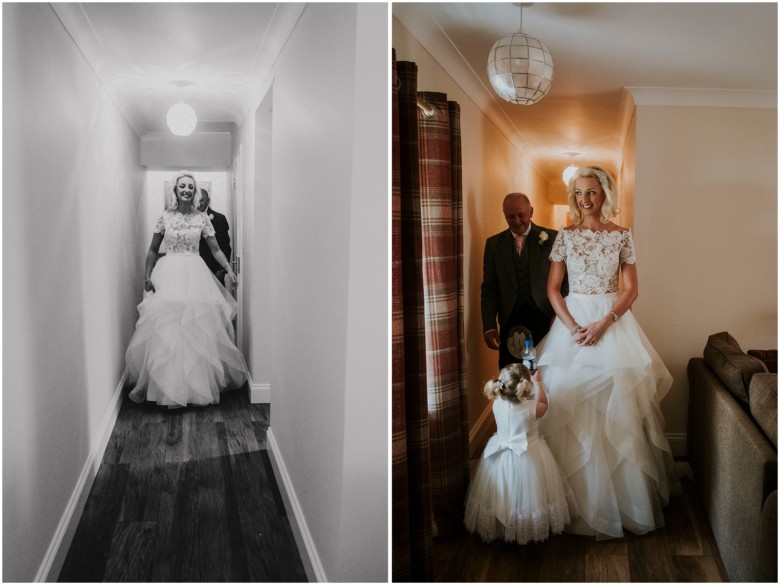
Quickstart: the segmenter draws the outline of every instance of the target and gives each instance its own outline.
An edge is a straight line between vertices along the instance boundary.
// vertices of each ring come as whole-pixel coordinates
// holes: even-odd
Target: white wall
[[[674,384],[663,404],[667,434],[685,434],[688,396],[687,365],[689,358],[701,356],[709,334],[728,330],[744,350],[777,348],[777,109],[638,106],[636,112],[636,169],[634,225],[638,262],[640,294],[634,310],[640,323],[673,375]]]
[[[164,167],[196,169],[201,168],[229,168],[232,163],[232,136],[230,131],[203,131],[198,128],[194,133],[187,137],[176,136],[168,132],[164,133],[148,133],[143,136],[140,150],[141,164],[150,167]],[[198,126],[209,125],[202,122]]]
[[[240,145],[245,166],[243,177],[248,196],[255,197],[246,221],[267,232],[258,236],[254,259],[244,270],[256,287],[264,278],[268,284],[268,324],[255,318],[249,327],[270,329],[271,357],[258,355],[258,375],[268,374],[271,388],[271,428],[326,578],[331,581],[386,581],[388,577],[387,554],[388,337],[387,272],[388,237],[387,126],[388,69],[386,65],[387,5],[377,4],[315,4],[308,4],[276,64],[272,91],[272,120],[267,120],[268,103],[247,117],[240,129]],[[267,131],[272,133],[269,150]]]
[[[484,247],[487,238],[508,228],[502,210],[503,197],[509,192],[520,191],[530,196],[534,210],[534,221],[542,226],[557,228],[553,218],[553,207],[547,198],[547,183],[535,170],[531,164],[492,123],[466,93],[414,38],[399,20],[394,18],[392,43],[398,61],[414,61],[418,68],[418,91],[432,91],[446,93],[449,100],[457,101],[461,108],[463,204],[464,210],[465,332],[467,384],[469,389],[469,419],[472,430],[479,418],[490,405],[482,393],[482,387],[487,380],[495,377],[498,367],[498,352],[488,349],[483,341],[480,302]]]
[[[3,9],[3,319],[3,581],[28,581],[46,576],[44,568],[53,562],[52,579],[59,569],[47,552],[91,452],[96,448],[124,367],[124,351],[134,326],[142,291],[144,208],[138,139],[115,107],[48,4],[4,4]]]

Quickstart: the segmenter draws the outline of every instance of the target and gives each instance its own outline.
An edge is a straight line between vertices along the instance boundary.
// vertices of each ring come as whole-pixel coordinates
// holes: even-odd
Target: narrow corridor
[[[170,410],[148,403],[139,405],[125,398],[58,581],[73,582],[96,582],[147,581],[188,582],[307,581],[265,445],[270,415],[269,404],[249,404],[246,388],[223,394],[221,405]]]

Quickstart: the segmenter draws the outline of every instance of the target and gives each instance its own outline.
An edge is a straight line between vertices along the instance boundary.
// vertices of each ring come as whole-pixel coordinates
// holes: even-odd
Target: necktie
[[[521,254],[525,237],[524,235],[517,235],[516,237],[515,235],[516,241],[516,248],[518,256]]]

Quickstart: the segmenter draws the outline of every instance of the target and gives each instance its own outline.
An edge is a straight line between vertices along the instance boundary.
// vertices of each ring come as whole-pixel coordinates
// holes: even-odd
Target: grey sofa
[[[687,432],[688,456],[695,484],[716,540],[720,554],[731,581],[777,582],[777,373],[769,373],[764,362],[742,351],[735,339],[725,331],[709,337],[703,357],[690,359],[687,370],[690,389]]]

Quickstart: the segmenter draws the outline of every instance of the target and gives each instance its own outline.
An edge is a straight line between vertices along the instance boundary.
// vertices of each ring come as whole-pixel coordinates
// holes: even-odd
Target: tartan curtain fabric
[[[431,462],[431,482],[434,519],[440,534],[451,534],[462,526],[462,512],[468,475],[468,436],[467,401],[462,350],[463,296],[461,225],[461,192],[453,187],[453,172],[460,170],[460,161],[452,162],[453,150],[459,156],[459,107],[453,102],[448,103],[446,94],[423,92],[418,94],[421,99],[435,108],[435,114],[430,118],[418,111],[421,219],[423,242],[423,270],[427,383]]]
[[[468,476],[468,425],[465,388],[463,323],[463,257],[459,106],[442,94],[424,93],[418,95],[436,107],[434,116],[426,119],[417,106],[416,64],[396,61],[393,54],[393,107],[392,274],[393,461],[393,581],[432,581],[432,537],[434,521],[441,535],[461,529],[462,510]]]

